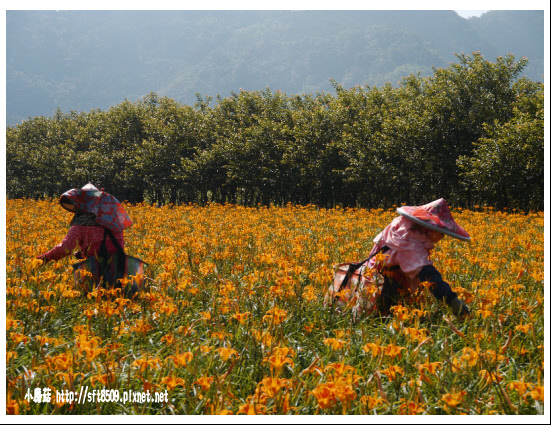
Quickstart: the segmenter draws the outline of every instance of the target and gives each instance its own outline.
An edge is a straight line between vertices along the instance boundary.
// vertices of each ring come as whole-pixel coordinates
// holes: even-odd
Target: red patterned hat
[[[428,204],[420,206],[404,206],[397,209],[397,213],[411,220],[416,223],[428,228],[445,234],[461,240],[468,241],[471,239],[468,233],[454,221],[449,208],[445,200],[442,198]]]
[[[96,215],[96,223],[101,226],[108,228],[115,232],[121,232],[133,224],[120,202],[113,196],[89,183],[80,189],[72,189],[62,194],[60,198],[60,203],[63,208],[74,213],[75,209],[81,212],[88,213],[92,213]]]

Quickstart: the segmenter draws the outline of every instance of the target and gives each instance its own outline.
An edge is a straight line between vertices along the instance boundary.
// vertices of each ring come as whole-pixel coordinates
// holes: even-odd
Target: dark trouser
[[[377,308],[381,314],[389,314],[391,307],[399,303],[402,298],[408,294],[407,285],[404,281],[408,280],[398,267],[394,266],[383,273],[385,281],[377,302]],[[441,275],[435,267],[431,265],[427,265],[422,268],[419,274],[419,278],[421,282],[429,281],[434,284],[430,288],[431,293],[440,301],[444,300],[449,305],[457,296],[448,283],[443,280]]]

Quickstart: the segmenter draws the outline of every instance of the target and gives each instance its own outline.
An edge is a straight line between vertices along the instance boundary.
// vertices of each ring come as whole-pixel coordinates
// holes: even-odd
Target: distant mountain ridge
[[[489,61],[512,52],[518,58],[525,56],[530,60],[523,74],[536,81],[543,81],[544,57],[544,11],[490,11],[477,18],[464,19],[452,11],[60,11],[6,11],[7,125],[13,125],[31,116],[51,116],[58,107],[63,111],[88,111],[94,108],[106,109],[126,99],[135,100],[153,92],[171,97],[181,103],[194,105],[196,94],[225,97],[240,90],[260,90],[268,87],[290,94],[314,93],[318,91],[332,92],[331,77],[343,86],[397,84],[405,75],[421,73],[424,78],[432,74],[432,67],[445,67],[455,60],[454,53],[481,52]]]

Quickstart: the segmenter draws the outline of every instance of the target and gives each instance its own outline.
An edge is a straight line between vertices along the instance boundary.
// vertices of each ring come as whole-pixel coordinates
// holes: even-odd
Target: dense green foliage
[[[396,89],[389,84],[380,87],[358,86],[348,89],[333,81],[336,94],[290,95],[268,89],[235,93],[212,104],[212,98],[199,95],[195,107],[180,104],[172,99],[153,93],[135,102],[126,101],[105,111],[95,109],[87,113],[56,113],[52,118],[36,117],[7,129],[7,193],[9,198],[59,196],[63,191],[93,181],[121,200],[184,203],[226,202],[247,205],[266,204],[311,203],[326,207],[336,206],[387,207],[398,203],[418,204],[445,196],[455,206],[491,205],[500,208],[543,209],[543,84],[519,77],[528,60],[509,55],[490,62],[477,52],[471,56],[457,55],[458,63],[436,70],[430,78],[410,75]]]
[[[285,93],[310,94],[324,91],[335,95],[329,79],[339,81],[346,89],[356,85],[382,86],[388,82],[396,86],[403,77],[420,72],[423,77],[431,76],[433,67],[445,67],[455,60],[454,53],[470,54],[477,51],[490,58],[512,54],[530,59],[522,75],[534,81],[544,81],[544,10],[499,10],[486,12],[479,18],[463,19],[453,10],[328,10],[306,11],[264,10],[100,11],[8,10],[6,16],[6,76],[7,124],[16,124],[29,117],[52,115],[58,106],[64,113],[72,110],[87,111],[93,108],[107,109],[126,99],[134,101],[152,92],[175,99],[179,103],[194,105],[196,93],[227,96],[240,90],[255,91],[268,87]]]

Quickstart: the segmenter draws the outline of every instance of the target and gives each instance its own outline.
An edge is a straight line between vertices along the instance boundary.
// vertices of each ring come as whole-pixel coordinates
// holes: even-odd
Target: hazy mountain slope
[[[499,48],[499,54],[513,53],[518,58],[525,56],[529,58],[530,62],[526,70],[527,76],[534,80],[543,81],[544,61],[544,14],[540,11],[489,11],[478,18],[474,17],[468,20],[473,29],[492,44]]]
[[[175,98],[179,102],[191,104],[195,103],[195,94],[228,96],[232,91],[269,88],[290,93],[309,93],[332,90],[329,79],[333,78],[344,86],[397,84],[403,76],[419,72],[424,76],[431,75],[433,66],[442,67],[455,60],[454,53],[480,51],[489,59],[511,52],[529,57],[531,62],[526,73],[535,80],[543,74],[543,42],[543,12],[490,12],[477,19],[466,20],[451,11],[88,11],[7,11],[7,124],[15,124],[28,116],[51,115],[58,106],[64,111],[75,110],[106,109],[126,98],[133,100],[153,91]]]

